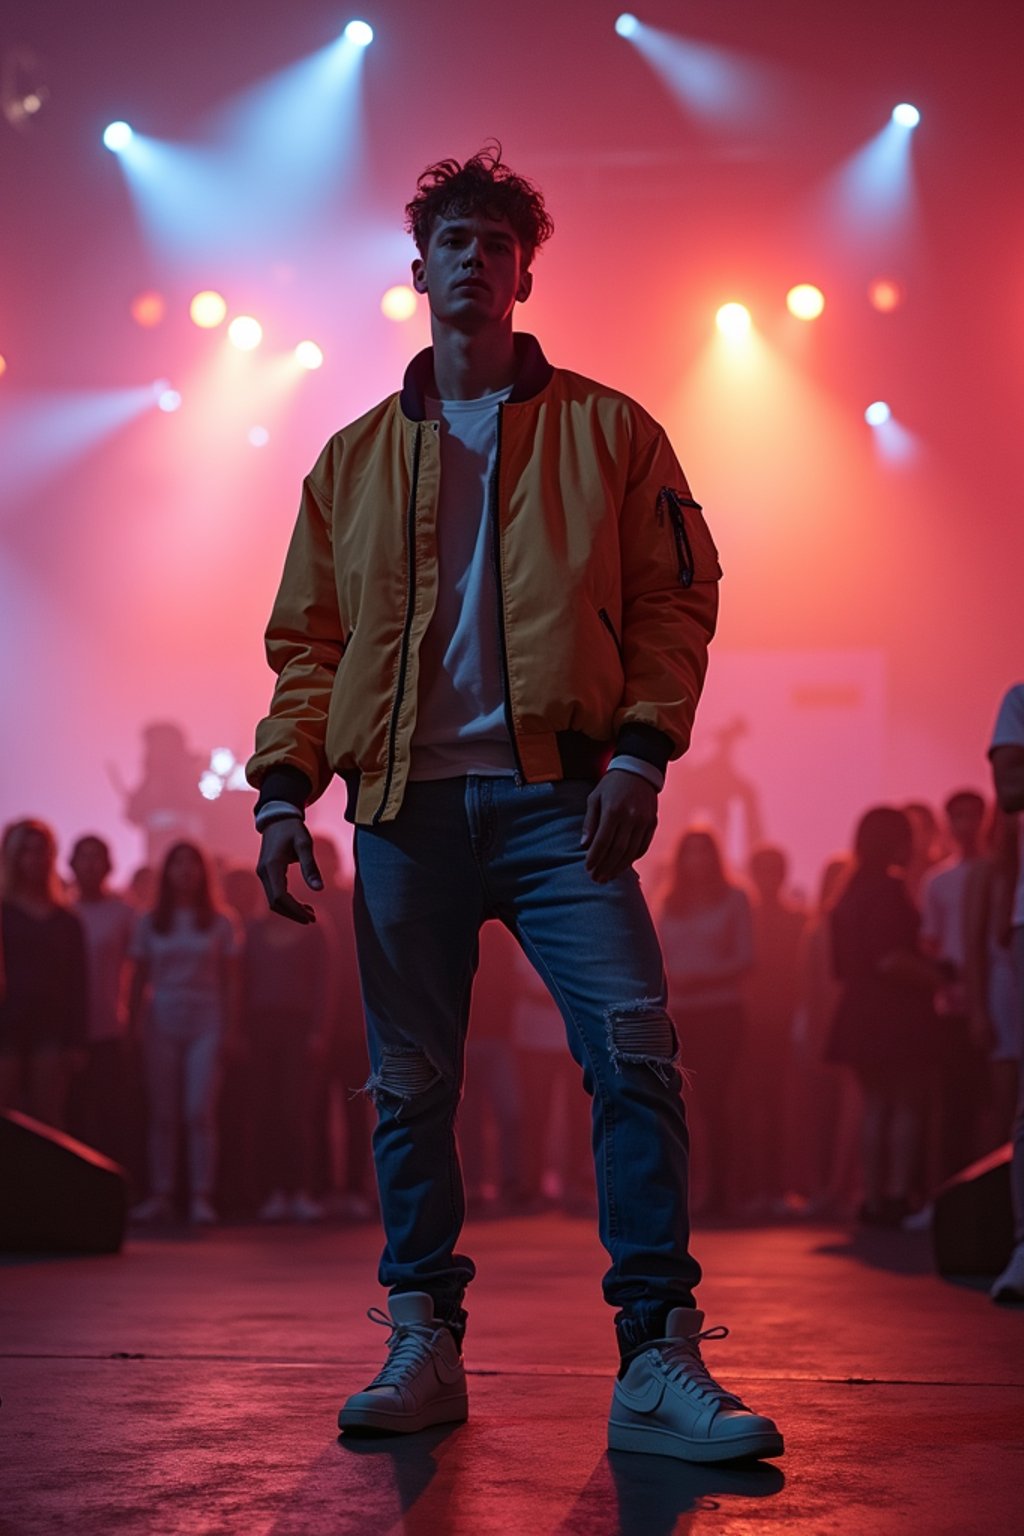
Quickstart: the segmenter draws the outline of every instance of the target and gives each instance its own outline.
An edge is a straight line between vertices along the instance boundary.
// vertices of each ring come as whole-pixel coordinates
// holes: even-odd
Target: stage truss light
[[[909,103],[900,103],[892,110],[892,120],[898,125],[907,129],[913,129],[919,124],[921,115],[918,109]]]
[[[385,317],[395,322],[400,322],[410,319],[415,313],[418,306],[418,296],[412,288],[406,285],[395,285],[388,289],[381,298],[380,308]]]
[[[157,400],[158,409],[166,413],[173,413],[179,410],[182,404],[182,395],[176,390],[167,386],[158,393]]]
[[[270,439],[269,431],[263,426],[259,425],[255,425],[248,430],[247,439],[251,446],[255,448],[261,448],[267,445]]]
[[[745,306],[737,302],[729,302],[720,307],[716,315],[716,326],[721,334],[731,340],[738,340],[748,335],[752,324],[750,312]]]
[[[363,20],[354,19],[347,24],[344,30],[344,35],[348,42],[359,48],[366,48],[372,43],[374,36],[372,27]]]
[[[190,317],[197,327],[205,329],[214,329],[222,323],[227,313],[227,305],[222,295],[212,290],[205,290],[196,294],[191,300],[189,309]]]
[[[825,306],[825,299],[822,291],[812,284],[798,284],[789,290],[786,300],[788,310],[794,317],[804,321],[812,321],[821,315]]]
[[[250,351],[258,347],[263,339],[263,329],[254,317],[242,315],[235,318],[228,327],[228,336],[231,344],[239,350]]]
[[[615,30],[618,35],[624,38],[630,38],[638,31],[640,24],[638,18],[630,13],[621,13],[615,23]]]
[[[129,146],[134,136],[131,128],[126,122],[118,120],[108,125],[103,134],[103,143],[112,153],[121,153]]]
[[[892,414],[890,406],[885,401],[874,401],[867,407],[864,414],[866,423],[873,427],[878,427],[883,425],[891,419]]]
[[[304,340],[296,346],[294,354],[296,360],[302,368],[312,371],[322,367],[324,360],[324,355],[320,347],[314,342],[310,340]]]

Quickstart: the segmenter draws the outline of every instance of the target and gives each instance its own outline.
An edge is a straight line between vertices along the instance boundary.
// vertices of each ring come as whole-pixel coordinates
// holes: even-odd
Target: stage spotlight
[[[263,337],[262,327],[256,319],[250,316],[238,316],[230,324],[228,328],[228,337],[233,346],[242,351],[248,351],[253,350],[259,346]]]
[[[870,284],[868,291],[869,302],[878,311],[884,313],[890,313],[900,306],[903,301],[903,292],[902,285],[891,279],[877,279]]]
[[[222,778],[226,779],[234,766],[236,760],[231,748],[221,747],[212,749],[210,759],[210,769]]]
[[[166,306],[163,296],[155,291],[147,291],[136,296],[131,303],[130,312],[134,321],[143,328],[151,328],[157,326],[164,317]]]
[[[408,320],[417,310],[418,296],[412,288],[406,285],[397,285],[388,289],[382,297],[380,307],[386,318],[396,322]]]
[[[310,371],[318,369],[323,365],[324,355],[321,349],[316,343],[305,339],[296,346],[294,356],[300,366]]]
[[[262,448],[269,442],[270,436],[269,432],[265,427],[256,425],[250,428],[247,434],[248,441],[254,448]]]
[[[902,103],[893,108],[892,119],[897,125],[909,129],[916,127],[920,121],[920,113],[918,109],[909,103]]]
[[[133,131],[127,123],[122,121],[117,121],[107,126],[103,134],[103,143],[112,152],[119,153],[126,149],[133,139]]]
[[[615,23],[615,30],[618,35],[625,38],[632,37],[638,30],[640,24],[637,17],[630,13],[621,13]]]
[[[788,310],[794,317],[806,321],[810,321],[819,317],[825,306],[825,299],[820,289],[810,284],[799,284],[789,290],[786,301]]]
[[[373,40],[374,35],[372,27],[363,20],[351,20],[344,29],[344,36],[353,45],[360,48],[368,47]]]
[[[220,797],[223,789],[223,782],[216,772],[208,769],[202,773],[198,782],[198,788],[203,798],[212,801]]]
[[[180,409],[182,402],[182,396],[177,390],[168,387],[161,390],[157,399],[158,408],[164,413],[173,413]]]
[[[191,319],[197,327],[207,329],[217,328],[223,321],[227,312],[227,303],[217,291],[205,290],[198,293],[192,298],[189,311]]]
[[[873,427],[878,427],[883,425],[891,419],[892,412],[890,406],[882,401],[875,401],[867,407],[864,414],[866,423]]]
[[[716,325],[721,334],[732,340],[740,339],[749,333],[751,326],[751,315],[746,306],[736,302],[730,302],[720,307],[716,315]]]

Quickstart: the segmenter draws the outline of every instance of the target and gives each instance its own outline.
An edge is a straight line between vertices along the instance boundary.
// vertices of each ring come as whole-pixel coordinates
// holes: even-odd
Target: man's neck
[[[434,321],[432,329],[434,376],[439,398],[443,400],[472,400],[502,390],[515,382],[517,367],[511,322],[472,333],[454,329]]]

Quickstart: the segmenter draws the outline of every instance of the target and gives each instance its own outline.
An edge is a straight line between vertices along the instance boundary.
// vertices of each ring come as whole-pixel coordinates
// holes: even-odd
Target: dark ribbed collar
[[[545,389],[553,374],[553,368],[545,356],[536,338],[529,333],[515,333],[514,342],[519,369],[516,381],[509,398],[511,404],[531,399]],[[416,355],[407,368],[400,397],[400,408],[409,420],[422,421],[426,416],[426,398],[438,398],[433,368],[433,348],[427,348]]]

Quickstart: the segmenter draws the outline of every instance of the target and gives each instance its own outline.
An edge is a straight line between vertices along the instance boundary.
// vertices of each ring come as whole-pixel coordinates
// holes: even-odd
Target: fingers
[[[584,818],[580,845],[588,848],[600,821],[601,800],[600,795],[600,785],[588,796]],[[587,862],[589,867],[589,858]]]
[[[644,795],[637,799],[637,786],[630,786],[623,799],[623,786],[619,785],[606,792],[602,782],[588,799],[587,814],[593,823],[584,839],[589,844],[584,867],[596,883],[605,883],[618,877],[646,852],[651,843],[657,823],[656,808],[652,813]]]
[[[297,853],[301,872],[307,886],[314,890],[321,890],[323,886],[323,879],[316,863],[312,838],[307,828],[303,824],[295,831],[294,846]]]
[[[317,919],[314,909],[308,904],[300,902],[286,890],[283,895],[270,902],[271,910],[277,914],[302,924],[314,923]]]

